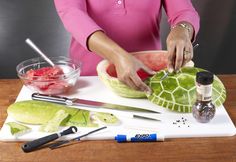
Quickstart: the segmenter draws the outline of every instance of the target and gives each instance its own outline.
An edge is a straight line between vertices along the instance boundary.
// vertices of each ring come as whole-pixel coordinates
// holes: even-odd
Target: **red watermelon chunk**
[[[54,66],[56,67],[44,67],[34,70],[32,69],[26,72],[25,76],[26,80],[25,83],[26,85],[31,87],[37,91],[41,92],[39,93],[50,94],[57,94],[61,93],[65,91],[65,89],[69,87],[69,84],[62,78],[64,73],[62,69],[60,67]]]
[[[61,68],[54,66],[56,67],[45,67],[34,70],[32,69],[28,71],[27,72],[26,74],[27,78],[31,78],[33,80],[46,80],[55,79],[59,78],[60,75],[64,74],[64,73]]]

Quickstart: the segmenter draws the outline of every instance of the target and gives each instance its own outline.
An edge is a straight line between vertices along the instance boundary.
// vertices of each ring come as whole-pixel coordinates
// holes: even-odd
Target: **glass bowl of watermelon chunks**
[[[77,81],[80,75],[81,66],[81,62],[75,62],[72,60],[66,57],[60,56],[56,57],[52,57],[50,58],[55,65],[54,67],[50,65],[42,58],[41,57],[29,59],[18,64],[16,68],[17,72],[17,74],[22,81],[24,85],[30,89],[34,92],[37,92],[43,94],[50,94],[48,95],[60,94],[64,93],[75,87]]]

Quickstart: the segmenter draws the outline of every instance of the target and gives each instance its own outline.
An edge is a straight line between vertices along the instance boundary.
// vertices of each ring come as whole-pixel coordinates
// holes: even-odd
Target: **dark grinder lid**
[[[213,83],[214,76],[213,73],[206,71],[200,71],[202,72],[198,72],[196,75],[196,81],[201,84],[204,85],[208,85]]]

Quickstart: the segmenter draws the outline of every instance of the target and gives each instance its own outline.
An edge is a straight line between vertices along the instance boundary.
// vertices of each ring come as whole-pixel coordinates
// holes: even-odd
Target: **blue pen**
[[[120,134],[120,135],[115,136],[115,140],[119,143],[126,142],[149,142],[164,141],[164,136],[159,134],[155,134],[155,133],[153,134],[137,134],[133,136],[123,135]]]

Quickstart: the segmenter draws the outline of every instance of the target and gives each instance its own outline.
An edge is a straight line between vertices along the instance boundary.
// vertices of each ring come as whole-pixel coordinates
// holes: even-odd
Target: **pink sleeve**
[[[80,44],[87,49],[87,40],[90,35],[94,32],[98,30],[102,30],[87,13],[86,2],[86,0],[54,0],[55,5],[58,13],[65,27]]]
[[[168,22],[169,22],[171,26],[173,26],[182,21],[184,21],[188,22],[193,26],[194,30],[194,40],[199,30],[200,25],[199,23],[200,19],[198,14],[194,8],[191,2],[191,0],[164,0],[164,7],[166,11],[168,18]]]

